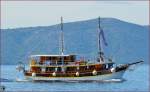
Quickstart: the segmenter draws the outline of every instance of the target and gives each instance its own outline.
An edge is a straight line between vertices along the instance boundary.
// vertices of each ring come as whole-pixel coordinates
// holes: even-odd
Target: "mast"
[[[98,46],[99,52],[102,52],[101,39],[100,38],[101,34],[100,30],[101,31],[100,18],[99,16],[98,21],[98,25],[99,23],[98,28]]]
[[[100,18],[99,16],[98,21],[98,25],[99,23],[98,28],[98,48],[99,52],[98,50],[99,59],[98,57],[98,62],[104,62],[104,54],[102,48],[102,41],[101,36],[103,36],[103,40],[106,40],[104,38],[103,31],[100,24],[101,23]]]
[[[63,17],[61,15],[61,40],[60,38],[61,42],[61,48],[60,46],[61,50],[61,52],[60,50],[62,56],[64,53],[64,40],[63,27]]]
[[[60,37],[61,35],[60,39],[61,43],[60,50],[60,54],[63,55],[59,58],[61,58],[61,64],[64,65],[64,56],[63,58],[64,52],[64,39],[63,26],[63,17],[61,15],[61,22],[60,26],[61,28],[61,32]]]

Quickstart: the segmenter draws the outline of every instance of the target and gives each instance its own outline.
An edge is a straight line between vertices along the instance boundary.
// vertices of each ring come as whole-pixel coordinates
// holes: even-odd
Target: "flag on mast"
[[[102,37],[104,45],[107,46],[108,45],[106,41],[105,36],[103,30],[101,30],[100,34]]]

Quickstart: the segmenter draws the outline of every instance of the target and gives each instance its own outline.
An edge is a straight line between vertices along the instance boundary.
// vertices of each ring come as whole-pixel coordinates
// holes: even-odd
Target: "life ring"
[[[76,72],[76,76],[78,77],[80,75],[79,72]]]
[[[55,71],[54,73],[53,71],[52,76],[54,76],[55,78],[56,74]]]
[[[32,77],[35,77],[36,75],[37,74],[33,72],[32,75]]]
[[[95,75],[97,75],[97,71],[95,70],[93,70],[92,74]]]

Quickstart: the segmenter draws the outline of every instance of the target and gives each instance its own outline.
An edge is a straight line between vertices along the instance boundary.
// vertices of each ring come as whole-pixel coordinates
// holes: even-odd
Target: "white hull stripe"
[[[102,75],[92,76],[78,77],[38,77],[26,76],[27,81],[28,80],[29,80],[33,81],[31,80],[35,81],[37,80],[38,81],[39,80],[40,81],[44,80],[42,81],[49,81],[53,80],[58,81],[64,81],[73,80],[71,81],[76,80],[80,80],[78,81],[82,80],[80,81],[84,80],[82,81],[95,80],[97,81],[98,80],[103,80],[118,79],[122,79],[122,77],[125,72],[125,70],[122,70],[124,71],[116,72],[109,74]]]

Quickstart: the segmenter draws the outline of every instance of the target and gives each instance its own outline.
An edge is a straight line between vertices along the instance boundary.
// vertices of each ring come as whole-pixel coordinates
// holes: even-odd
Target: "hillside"
[[[29,27],[25,28],[7,29],[2,29],[1,32],[1,48],[2,64],[17,64],[17,62],[22,61],[20,62],[28,63],[28,56],[32,54],[58,54],[59,52],[59,38],[60,26],[59,24],[57,25],[47,26]],[[116,63],[120,63],[133,62],[141,59],[147,62],[148,62],[148,45],[149,47],[148,40],[149,42],[148,37],[149,32],[148,27],[126,22],[117,19],[111,18],[102,18],[102,24],[101,22],[102,27],[104,30],[107,42],[108,42],[108,46],[104,48],[106,55],[112,57],[113,55],[113,58]],[[65,53],[68,54],[73,53],[90,58],[96,56],[97,52],[97,30],[98,28],[97,19],[90,19],[92,20],[73,22],[64,24],[65,44]]]

